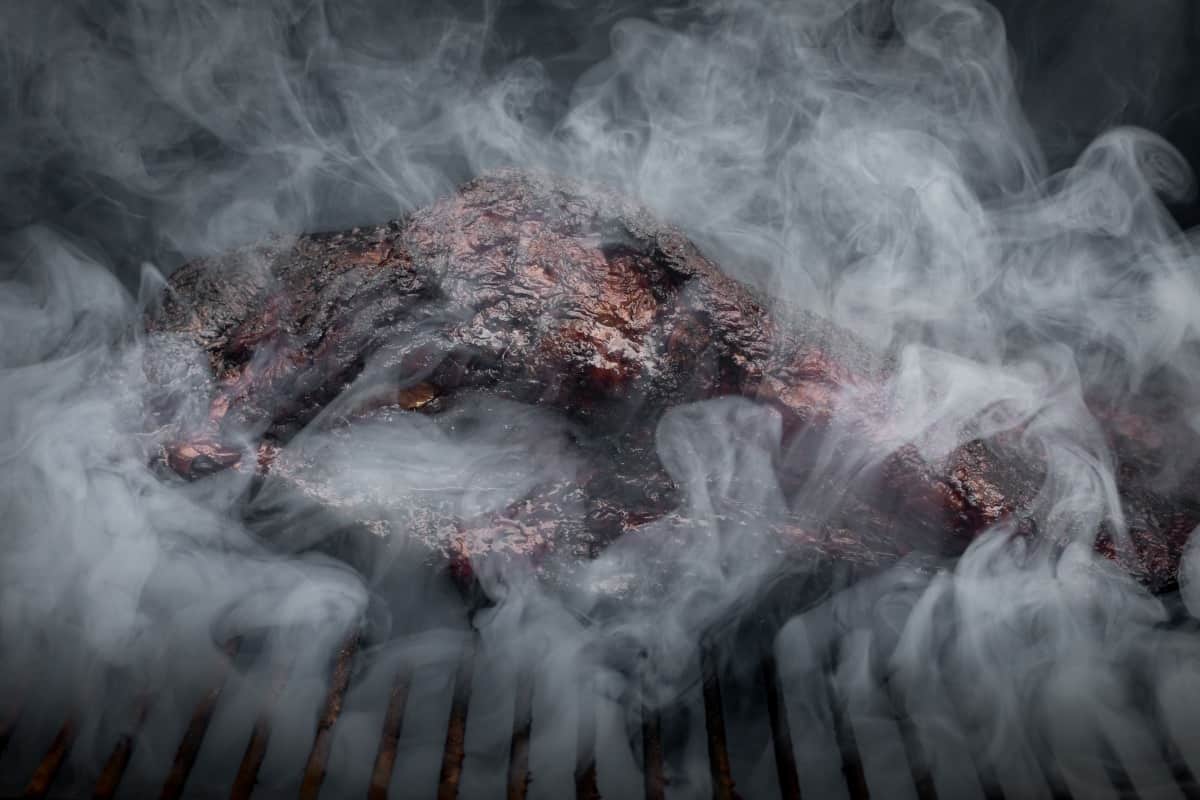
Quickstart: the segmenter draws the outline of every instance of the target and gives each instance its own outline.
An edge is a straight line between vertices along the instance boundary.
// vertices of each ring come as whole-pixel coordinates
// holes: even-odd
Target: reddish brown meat
[[[770,312],[748,289],[724,275],[681,234],[624,197],[555,177],[505,170],[477,179],[451,196],[396,223],[280,240],[181,267],[159,312],[149,322],[148,374],[161,389],[157,408],[164,418],[180,419],[164,449],[164,460],[180,475],[191,479],[227,468],[254,469],[372,527],[410,535],[456,560],[490,551],[590,557],[614,538],[652,520],[678,517],[676,488],[655,457],[651,434],[663,411],[686,402],[735,394],[775,408],[783,415],[784,436],[810,438],[836,415],[868,451],[891,451],[887,407],[880,391],[892,366],[849,334],[810,314]],[[451,415],[462,403],[481,399],[555,408],[587,445],[577,472],[534,488],[508,510],[472,516],[453,508],[383,508],[389,501],[336,490],[315,456],[298,446],[276,451],[326,410],[320,425],[379,425],[398,414]],[[799,509],[764,520],[787,551],[820,552],[867,563],[884,562],[913,549],[956,550],[978,531],[1012,515],[1027,534],[1031,525],[1022,515],[1040,488],[1042,470],[1011,441],[970,442],[934,465],[906,446],[831,491],[846,497],[817,518]],[[1141,562],[1128,565],[1156,587],[1172,582],[1183,540],[1200,517],[1141,492],[1145,523],[1134,531]],[[810,477],[801,457],[786,471],[785,482],[798,487]],[[195,402],[211,380],[212,395],[199,414],[179,413],[181,405]],[[186,356],[197,348],[207,354],[206,365]]]

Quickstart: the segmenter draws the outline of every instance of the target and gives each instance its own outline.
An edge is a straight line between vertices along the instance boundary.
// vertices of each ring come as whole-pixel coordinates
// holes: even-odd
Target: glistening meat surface
[[[159,390],[153,405],[164,431],[163,460],[178,475],[191,480],[229,469],[262,473],[267,496],[296,496],[375,532],[410,538],[462,568],[484,557],[515,557],[537,563],[588,560],[622,535],[664,524],[687,526],[694,510],[681,508],[680,471],[664,464],[653,436],[663,417],[694,401],[736,396],[729,414],[756,417],[748,426],[774,456],[782,495],[769,510],[730,501],[710,513],[769,531],[783,555],[823,554],[859,563],[882,564],[912,551],[954,553],[988,527],[1009,519],[1018,533],[1037,536],[1031,509],[1045,472],[1016,431],[967,442],[932,460],[897,439],[885,388],[895,364],[848,333],[811,314],[766,307],[750,290],[725,275],[681,233],[622,195],[547,175],[504,170],[477,179],[433,205],[387,225],[276,240],[184,266],[173,274],[162,304],[148,320],[147,374]],[[1159,589],[1173,583],[1185,539],[1200,518],[1194,505],[1148,491],[1134,477],[1124,489],[1133,549],[1121,551],[1104,535],[1100,544],[1142,580]],[[493,464],[486,477],[455,462],[421,468],[420,453],[455,452],[458,447],[484,447],[490,457],[550,463],[553,469],[513,469]],[[849,473],[820,469],[805,453],[826,452],[830,427],[868,457]],[[501,418],[527,427],[521,440],[545,452],[512,451],[493,423]],[[819,511],[787,502],[791,490],[812,498],[816,480],[832,481]],[[400,452],[415,453],[405,482],[387,480]],[[346,471],[375,457],[379,462],[350,481]]]

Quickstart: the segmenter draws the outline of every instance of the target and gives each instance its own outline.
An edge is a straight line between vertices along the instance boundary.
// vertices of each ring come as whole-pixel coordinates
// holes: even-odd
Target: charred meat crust
[[[170,469],[189,480],[232,467],[272,476],[325,505],[339,505],[337,494],[312,488],[313,465],[278,449],[321,414],[345,422],[386,413],[439,414],[470,392],[559,409],[603,446],[593,448],[590,467],[560,484],[542,486],[514,508],[472,519],[441,512],[405,518],[405,531],[460,565],[491,551],[533,556],[556,551],[584,559],[646,522],[678,515],[675,490],[650,447],[628,447],[621,442],[648,441],[663,411],[686,402],[728,395],[746,397],[779,410],[786,439],[803,439],[838,415],[850,419],[867,445],[887,449],[887,407],[880,393],[893,365],[847,332],[812,314],[772,309],[718,269],[680,232],[621,194],[550,175],[504,169],[473,180],[449,196],[394,223],[272,241],[185,265],[172,275],[165,300],[148,322],[147,374],[159,391],[151,408],[168,431],[163,457]],[[935,465],[907,446],[896,449],[862,480],[864,489],[833,487],[846,497],[835,514],[807,521],[802,513],[769,522],[787,547],[868,563],[884,563],[914,549],[959,550],[979,531],[1009,518],[1023,534],[1035,534],[1026,514],[1041,487],[1042,469],[1014,438],[969,442]],[[1134,507],[1134,555],[1102,538],[1101,547],[1155,589],[1173,584],[1183,544],[1200,513],[1136,487],[1125,493]],[[181,344],[207,354],[207,370],[179,356]],[[200,414],[181,410],[205,397]],[[348,515],[365,513],[345,497]],[[807,477],[801,468],[790,479],[800,485]]]

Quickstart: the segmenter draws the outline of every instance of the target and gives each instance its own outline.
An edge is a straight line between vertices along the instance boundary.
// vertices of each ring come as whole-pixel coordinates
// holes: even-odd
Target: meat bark
[[[833,425],[862,452],[882,454],[827,491],[840,500],[820,509],[721,509],[772,531],[783,553],[826,555],[865,564],[885,563],[912,551],[956,553],[976,534],[1008,519],[1021,535],[1037,534],[1029,511],[1041,487],[1044,470],[1014,435],[972,440],[933,462],[894,440],[884,388],[895,364],[845,331],[812,314],[769,308],[747,288],[725,275],[681,233],[623,195],[550,175],[502,170],[474,180],[450,196],[395,223],[276,240],[184,266],[171,276],[169,291],[148,322],[147,373],[158,390],[153,408],[167,429],[161,458],[178,475],[190,480],[227,469],[254,471],[370,528],[416,539],[461,568],[486,554],[571,561],[592,558],[615,539],[657,521],[688,525],[676,481],[654,451],[653,433],[664,412],[690,402],[728,396],[745,398],[779,413],[782,439],[814,443]],[[419,415],[440,424],[480,402],[554,409],[576,454],[570,474],[524,487],[502,507],[473,512],[461,504],[423,505],[341,486],[321,465],[354,461],[355,434],[326,436],[319,448],[305,449],[303,436],[314,430],[385,429]],[[1130,488],[1132,551],[1102,538],[1102,547],[1148,584],[1160,589],[1174,583],[1182,547],[1200,515],[1192,505],[1138,487]],[[812,488],[813,467],[799,457],[780,470],[785,486]]]

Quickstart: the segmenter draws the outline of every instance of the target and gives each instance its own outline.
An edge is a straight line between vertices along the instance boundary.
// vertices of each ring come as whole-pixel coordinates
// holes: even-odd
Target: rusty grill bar
[[[143,693],[137,698],[132,727],[129,732],[121,734],[97,781],[93,794],[93,800],[109,800],[114,797],[133,753],[134,739],[147,718],[152,700],[148,694]]]
[[[383,724],[379,747],[373,767],[368,794],[369,800],[383,800],[387,797],[397,755],[397,750],[412,679],[411,669],[403,666],[397,673],[391,688]]]
[[[333,656],[326,697],[316,722],[311,749],[306,762],[296,766],[302,776],[299,793],[302,798],[318,798],[327,771],[336,726],[353,679],[362,634],[355,629]],[[721,681],[714,647],[707,643],[698,650],[705,731],[713,800],[738,799],[729,749]],[[466,750],[466,734],[477,645],[470,639],[459,657],[446,727],[437,796],[441,800],[454,800],[459,794]],[[798,800],[803,795],[786,703],[787,687],[782,685],[775,658],[769,654],[760,665],[766,714],[780,798]],[[222,668],[195,708],[158,797],[169,799],[183,795],[239,646],[236,638],[224,647]],[[514,713],[505,793],[508,800],[523,800],[531,783],[530,742],[538,723],[532,711],[537,677],[527,669],[517,675],[513,701]],[[400,665],[392,682],[367,794],[373,800],[388,797],[413,677],[411,665]],[[251,797],[271,738],[270,710],[278,700],[289,675],[285,665],[276,664],[229,795],[235,798]],[[827,680],[826,693],[846,791],[855,800],[872,796],[850,713],[831,680]],[[938,794],[917,727],[907,715],[902,694],[888,681],[882,686],[911,769],[912,787],[918,800],[936,800]],[[92,797],[116,797],[136,744],[136,735],[148,715],[153,699],[144,693],[137,697],[128,730],[121,734],[93,784]],[[643,706],[640,732],[644,795],[649,800],[664,799],[669,785],[661,718],[658,711]],[[24,798],[48,797],[78,731],[78,718],[72,715],[63,723],[25,786]],[[581,706],[575,775],[577,800],[598,800],[601,796],[595,752],[595,711],[584,702]],[[1159,725],[1155,730],[1177,791],[1188,800],[1200,797],[1200,789],[1180,752]],[[1099,753],[1111,788],[1119,798],[1136,798],[1137,790],[1114,749],[1102,739]],[[975,768],[984,799],[1007,797],[994,770],[980,761]],[[1050,798],[1075,798],[1053,764],[1046,762],[1043,784]],[[0,748],[17,732],[21,715],[20,704],[11,706],[0,720]]]
[[[471,689],[475,650],[474,643],[470,642],[465,647],[456,672],[437,795],[438,800],[453,800],[457,797],[465,754],[466,726]]]
[[[30,779],[24,794],[25,798],[42,798],[46,796],[70,750],[75,736],[77,725],[74,716],[69,716],[56,735],[46,755]]]
[[[160,800],[176,800],[182,795],[185,784],[196,762],[202,744],[225,684],[229,669],[240,648],[240,639],[234,638],[225,645],[220,669],[212,687],[201,699],[194,710],[160,794]]]
[[[937,800],[937,794],[932,774],[929,769],[929,760],[926,755],[917,729],[911,717],[907,712],[904,700],[892,681],[886,680],[884,685],[900,735],[901,739],[912,774],[913,784],[918,800]]]
[[[507,800],[525,800],[530,779],[529,770],[529,750],[532,720],[533,678],[532,673],[523,670],[518,676],[515,693],[513,729],[510,750],[507,784]]]
[[[574,774],[577,800],[598,800],[600,796],[597,778],[595,751],[595,741],[596,727],[594,710],[587,702],[582,702],[579,709],[578,732],[576,746],[576,764]]]
[[[708,755],[714,800],[732,800],[736,797],[726,737],[726,730],[720,684],[718,676],[715,654],[711,645],[706,643],[700,647],[702,690]]]
[[[324,779],[332,742],[333,728],[341,712],[344,699],[350,683],[352,668],[361,633],[356,629],[343,643],[339,650],[328,694],[319,720],[316,736],[304,772],[300,796],[306,800],[315,800],[319,795],[321,785]]]
[[[641,710],[642,720],[644,788],[646,800],[664,800],[666,782],[664,772],[664,755],[662,742],[660,717],[657,710],[644,706]]]
[[[276,663],[272,668],[272,678],[253,728],[252,733],[234,781],[231,800],[245,800],[251,796],[258,779],[258,774],[265,757],[270,743],[271,729],[270,717],[282,693],[288,678],[288,666],[284,663]]]
[[[787,713],[782,700],[777,664],[773,655],[768,654],[762,661],[762,674],[778,782],[782,800],[799,800],[801,796],[798,772]]]

